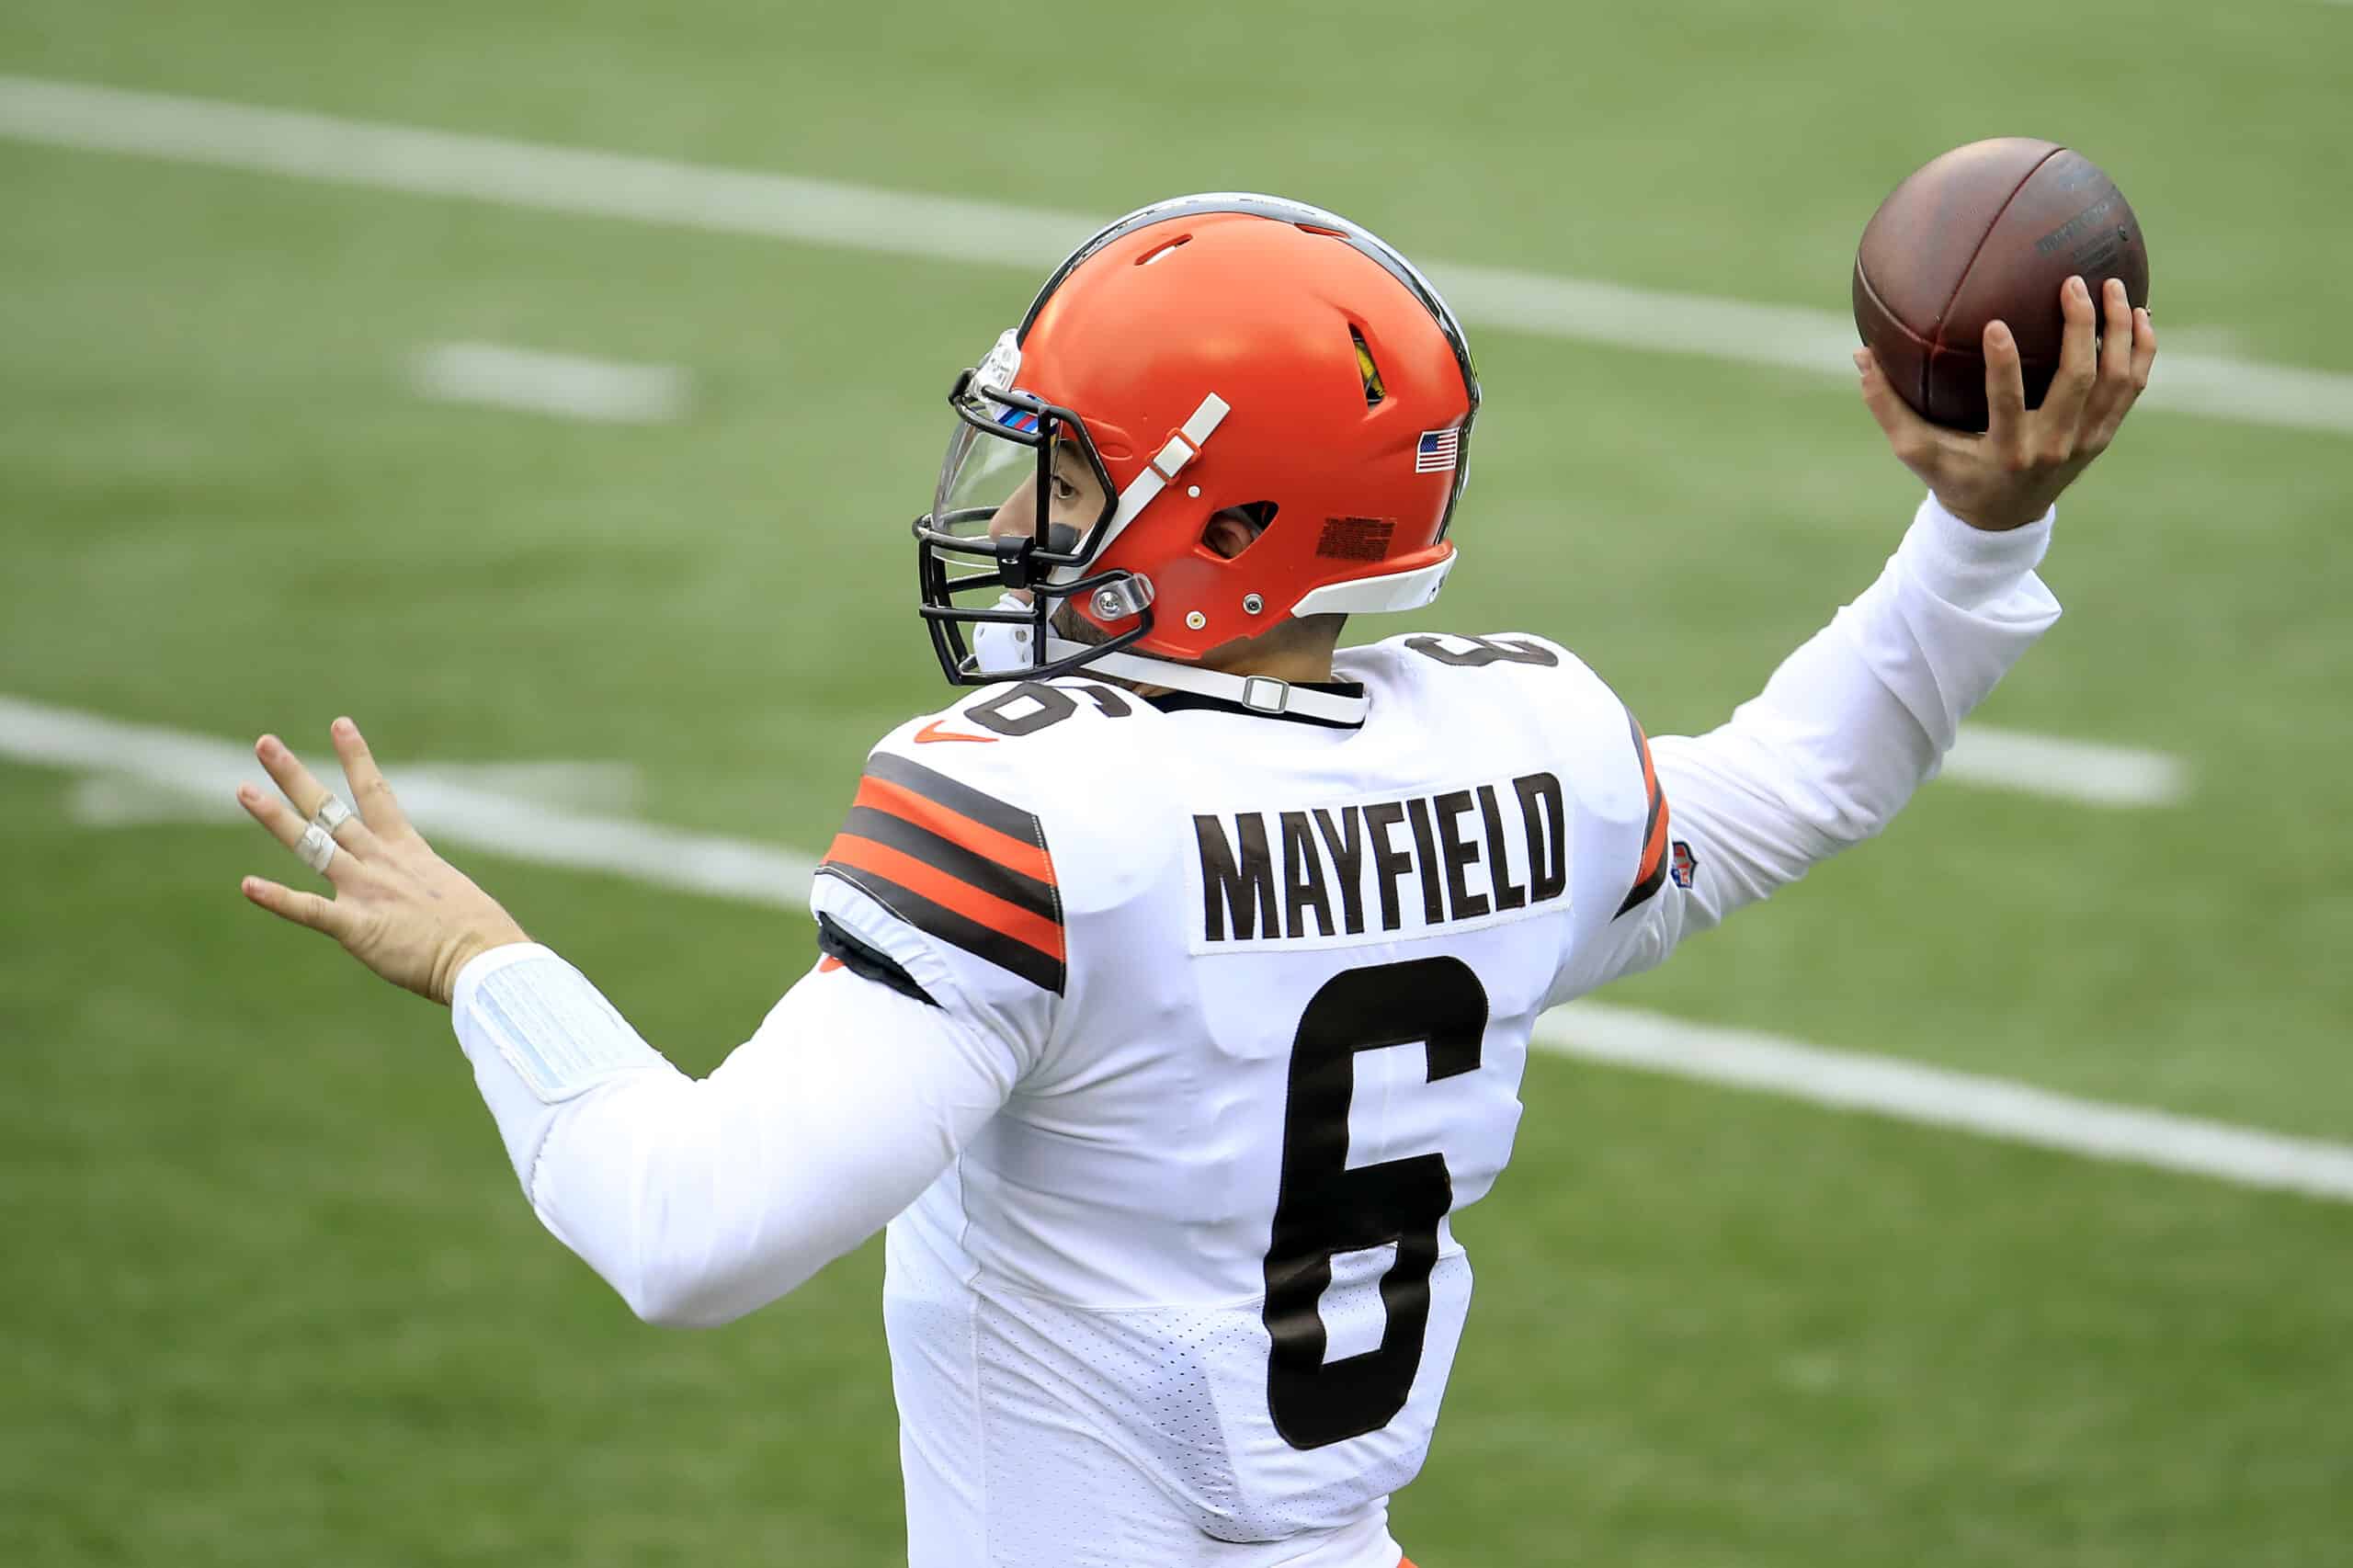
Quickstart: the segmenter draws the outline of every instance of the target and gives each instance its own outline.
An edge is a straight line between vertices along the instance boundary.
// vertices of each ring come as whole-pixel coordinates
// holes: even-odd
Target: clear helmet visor
[[[931,524],[939,532],[984,543],[999,513],[1006,512],[1007,525],[1033,521],[1041,450],[1061,444],[1051,436],[1040,439],[1039,420],[1017,409],[1010,409],[982,394],[968,394],[958,400],[958,422],[950,436],[936,491]],[[1009,415],[1019,423],[998,423]]]
[[[1040,563],[1063,567],[1083,562],[1115,507],[1110,481],[1078,416],[1016,388],[1019,354],[1008,332],[983,365],[961,380],[950,400],[957,420],[943,460],[928,525],[940,543],[990,550],[992,534],[1036,539]]]
[[[982,365],[958,378],[949,398],[956,417],[929,511],[915,524],[924,615],[944,670],[959,684],[1061,675],[1150,635],[1150,584],[1137,574],[1116,571],[1088,575],[1086,566],[1106,546],[1118,504],[1111,479],[1080,415],[1020,389],[1017,334],[1007,332]],[[1068,601],[1082,596],[1096,616],[1110,615],[1125,626],[1081,625]],[[1074,652],[1051,647],[1050,627],[1089,644]]]

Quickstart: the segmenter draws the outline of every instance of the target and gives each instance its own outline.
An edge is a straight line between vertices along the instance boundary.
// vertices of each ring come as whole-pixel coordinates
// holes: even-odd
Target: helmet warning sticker
[[[1363,517],[1326,517],[1315,552],[1319,558],[1362,562],[1378,562],[1386,558],[1395,526],[1395,519]]]

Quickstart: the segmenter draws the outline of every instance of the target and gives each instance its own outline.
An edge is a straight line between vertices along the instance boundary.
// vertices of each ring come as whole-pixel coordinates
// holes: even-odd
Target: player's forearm
[[[1695,738],[1660,737],[1654,755],[1678,833],[1687,826],[1709,841],[1702,911],[1714,917],[1802,874],[1807,866],[1880,831],[1911,798],[1955,741],[1959,724],[2057,618],[2060,608],[2034,573],[2050,541],[2051,518],[2006,533],[1983,533],[1954,517],[1927,501],[1880,579],[1782,664],[1761,692],[1718,731]]]
[[[778,1008],[759,1034],[708,1081],[690,1081],[645,1043],[586,979],[543,948],[488,956],[462,974],[452,1004],[455,1026],[535,1213],[650,1323],[704,1327],[730,1321],[785,1294],[884,1223],[952,1158],[957,1122],[926,1108],[927,1096],[898,1076],[888,1045],[860,1036],[904,1028],[899,997],[838,994]]]

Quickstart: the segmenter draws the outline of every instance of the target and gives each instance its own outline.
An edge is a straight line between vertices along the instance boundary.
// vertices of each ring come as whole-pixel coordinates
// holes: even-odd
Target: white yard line
[[[541,806],[585,812],[621,812],[634,807],[640,796],[638,771],[627,763],[553,761],[518,764],[422,764],[403,767],[404,794],[431,800],[446,790],[529,800]],[[226,791],[121,773],[97,770],[77,781],[69,801],[69,813],[85,826],[117,827],[171,823],[242,822],[246,815]],[[254,765],[244,764],[246,777]]]
[[[1977,725],[1964,725],[1945,761],[1941,777],[1953,781],[2033,793],[2095,806],[2127,808],[2158,807],[2177,804],[2188,796],[2188,772],[2181,758],[2154,751],[2067,740]]]
[[[615,423],[658,423],[680,418],[689,400],[687,373],[676,367],[623,363],[479,342],[433,344],[414,356],[406,368],[410,381],[421,394],[437,400],[493,406],[588,421]]]
[[[1098,223],[1096,216],[385,124],[28,77],[0,75],[0,135],[51,145],[127,153],[375,187],[936,259],[1045,271]],[[1495,328],[1851,377],[1852,323],[1843,312],[1681,294],[1444,261],[1428,269],[1467,322]],[[2353,433],[2353,375],[2172,351],[2160,361],[2149,404],[2248,424]]]
[[[1540,1020],[1534,1044],[1555,1053],[1700,1080],[2096,1158],[2147,1165],[2254,1187],[2287,1190],[2338,1201],[2353,1201],[2353,1147],[2064,1095],[2010,1080],[1951,1071],[1904,1060],[1824,1048],[1758,1032],[1704,1025],[1582,1000],[1555,1008]]]
[[[801,910],[814,861],[786,850],[591,812],[563,810],[453,778],[444,770],[403,783],[403,801],[416,821],[449,842],[517,859],[576,869],[617,873],[651,885]],[[0,756],[35,766],[116,775],[191,797],[196,813],[229,799],[238,781],[266,778],[246,745],[0,696]],[[125,818],[138,811],[123,791],[84,786],[74,798],[77,810]]]
[[[2017,1083],[1581,1001],[1555,1009],[1540,1021],[1534,1044],[1544,1051],[1733,1086],[2101,1159],[2211,1177],[2234,1184],[2353,1202],[2353,1147],[2057,1094]],[[780,908],[803,909],[812,860],[769,846],[608,817],[552,810],[489,790],[426,779],[404,784],[404,799],[418,822],[445,842],[520,860],[619,874],[645,883]],[[115,776],[202,801],[225,801],[238,780],[261,777],[244,745],[0,696],[0,756],[37,766]]]

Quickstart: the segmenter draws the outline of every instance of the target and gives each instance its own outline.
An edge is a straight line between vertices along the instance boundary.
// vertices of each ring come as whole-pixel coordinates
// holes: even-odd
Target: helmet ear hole
[[[1203,547],[1221,559],[1237,559],[1263,538],[1279,510],[1276,502],[1259,501],[1222,508],[1205,524],[1200,542]]]

